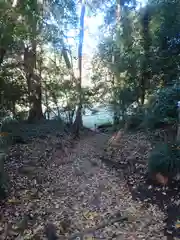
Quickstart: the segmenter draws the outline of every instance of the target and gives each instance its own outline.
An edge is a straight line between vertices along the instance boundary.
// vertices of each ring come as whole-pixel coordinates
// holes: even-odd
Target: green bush
[[[138,107],[140,108],[134,109],[134,110],[132,114],[133,115],[128,116],[126,122],[126,129],[129,130],[136,130],[140,128],[144,120],[144,115],[145,113],[143,108],[142,107]]]
[[[175,86],[171,87],[167,87],[155,92],[149,99],[148,103],[147,105],[143,107],[139,107],[134,111],[132,115],[127,118],[127,123],[128,129],[135,129],[142,128],[151,129],[155,129],[163,127],[165,125],[172,125],[176,124],[178,120],[177,103],[180,99],[180,87],[178,86]]]
[[[165,176],[169,177],[174,176],[179,172],[180,172],[180,144],[176,143],[171,144],[171,145],[163,143],[156,146],[152,151],[149,158],[148,167],[149,172],[153,174],[160,173]]]
[[[22,112],[18,112],[16,115],[16,119],[19,121],[23,121],[28,119],[28,112],[26,111],[20,111]]]
[[[180,99],[180,87],[178,86],[175,86],[171,87],[167,87],[162,89],[158,92],[155,93],[151,98],[148,105],[147,106],[147,112],[145,122],[146,120],[146,125],[150,128],[156,128],[161,126],[164,124],[174,124],[177,122],[178,118],[177,107],[177,103]]]
[[[10,118],[6,118],[2,120],[1,125],[1,129],[0,129],[2,133],[6,133],[5,136],[1,136],[1,139],[0,148],[5,148],[9,146],[9,145],[13,143],[13,139],[20,135],[20,125],[18,121],[9,117]]]

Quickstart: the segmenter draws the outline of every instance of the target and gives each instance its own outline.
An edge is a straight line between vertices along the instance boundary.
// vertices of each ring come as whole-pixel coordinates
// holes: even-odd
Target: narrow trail
[[[3,239],[46,239],[44,233],[44,227],[49,221],[56,226],[59,239],[69,239],[74,233],[83,231],[84,229],[92,227],[94,230],[84,236],[83,239],[117,239],[121,240],[144,239],[164,239],[163,232],[162,223],[164,216],[155,206],[151,205],[147,206],[143,203],[133,201],[131,194],[124,180],[120,178],[115,170],[110,169],[101,162],[100,157],[103,147],[109,136],[104,134],[92,134],[81,139],[67,156],[63,155],[61,150],[58,149],[58,138],[42,140],[30,143],[26,146],[19,145],[12,149],[6,165],[6,167],[9,172],[12,189],[11,194],[8,200],[1,209],[1,215],[0,232]],[[104,226],[96,231],[94,227],[99,225],[105,220],[110,221],[112,216],[117,217],[117,215],[128,216],[128,221],[124,222],[118,221],[108,226]],[[25,164],[29,167],[29,170],[21,171]],[[44,151],[44,157],[41,156]]]

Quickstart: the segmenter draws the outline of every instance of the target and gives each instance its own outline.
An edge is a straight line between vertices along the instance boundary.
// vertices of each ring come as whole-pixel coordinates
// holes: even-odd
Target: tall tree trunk
[[[3,62],[6,52],[6,51],[5,47],[0,47],[0,67]]]
[[[39,76],[35,75],[34,70],[36,66],[36,40],[34,40],[30,43],[32,44],[32,49],[26,48],[25,47],[24,56],[24,64],[26,75],[28,89],[29,97],[29,101],[30,107],[28,120],[31,122],[31,121],[35,121],[39,120],[43,118],[42,107],[41,102],[42,98],[41,87],[41,80]]]
[[[119,120],[117,106],[118,105],[117,102],[117,98],[115,88],[116,90],[115,82],[117,79],[117,73],[116,75],[113,71],[112,76],[112,83],[111,81],[112,86],[113,96],[112,95],[114,104],[113,123],[113,125],[115,130],[116,130],[118,123],[119,125]],[[117,0],[116,3],[116,33],[118,28],[118,27],[120,23],[121,15],[122,0]],[[115,63],[114,47],[112,45],[112,57],[111,62],[112,60],[112,65],[116,64]],[[113,29],[112,33],[113,41],[114,39],[114,31]]]
[[[140,83],[140,94],[141,104],[143,105],[145,100],[146,92],[149,83],[150,73],[150,68],[149,70],[150,64],[150,48],[151,40],[149,30],[150,14],[147,8],[145,11],[142,18],[142,38],[144,53],[144,59],[142,63],[142,71]]]
[[[29,101],[30,107],[28,120],[31,122],[35,121],[40,120],[43,118],[42,107],[41,103],[42,101],[41,77],[37,75],[35,71],[36,67],[36,63],[37,59],[36,60],[37,42],[37,20],[34,16],[34,18],[31,24],[32,24],[32,33],[30,44],[30,48],[26,46],[24,53],[24,66],[26,74],[27,83],[29,96]]]
[[[116,9],[117,7],[116,16],[117,22],[120,22],[121,16],[121,7],[123,3],[122,4],[122,0],[117,0]]]
[[[12,101],[12,110],[13,116],[15,119],[16,115],[16,102],[14,101]]]
[[[76,117],[73,126],[74,132],[77,138],[79,136],[79,132],[83,125],[82,118],[82,51],[83,47],[84,33],[84,24],[85,8],[85,4],[84,0],[82,0],[81,3],[81,7],[80,24],[79,42],[78,53],[78,60],[79,76],[77,80],[77,90],[79,98],[78,101],[78,106],[76,114]]]
[[[116,77],[114,73],[110,74],[112,75],[112,79],[111,83],[112,87],[112,91],[113,105],[114,105],[113,108],[113,126],[116,131],[116,128],[119,122],[118,116],[117,103],[117,98],[115,88],[115,79]],[[112,55],[112,64],[114,64],[114,55]],[[113,49],[112,50],[113,52]]]
[[[47,119],[50,120],[50,110],[49,106],[48,95],[46,85],[45,83],[45,90],[44,88],[45,96],[45,103],[46,107]]]
[[[176,141],[179,142],[180,142],[180,101],[178,101],[178,118],[177,131]]]

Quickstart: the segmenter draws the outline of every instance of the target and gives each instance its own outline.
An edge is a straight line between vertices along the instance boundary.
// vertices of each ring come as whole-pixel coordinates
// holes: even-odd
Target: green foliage
[[[144,61],[144,58],[141,53],[143,53],[141,27],[140,17],[140,13],[129,6],[123,6],[121,9],[121,21],[117,21],[116,15],[117,3],[112,3],[112,6],[107,10],[106,23],[108,26],[108,31],[104,29],[104,31],[107,31],[105,38],[103,34],[98,47],[99,58],[100,58],[102,69],[106,67],[109,76],[108,80],[108,88],[111,89],[110,101],[114,106],[114,111],[115,115],[120,115],[124,118],[127,109],[132,102],[137,102],[140,96],[141,82],[141,66]],[[107,83],[103,86],[107,89]],[[116,111],[119,107],[119,113]],[[107,82],[106,78],[104,82]],[[107,91],[107,96],[109,93]]]
[[[180,145],[177,143],[172,143],[171,145],[163,143],[164,144],[157,145],[152,151],[149,158],[148,167],[149,171],[153,174],[160,173],[165,176],[171,177],[176,175],[180,170]]]
[[[24,98],[26,98],[27,94],[25,83],[22,79],[22,78],[18,76],[14,69],[12,69],[8,66],[5,65],[0,72],[0,86],[1,98],[0,103],[2,108],[3,106],[6,110],[10,110],[15,116],[16,112],[16,104],[24,104]]]
[[[121,20],[117,22],[117,2],[111,2],[105,10],[105,25],[101,27],[102,35],[95,58],[97,64],[99,69],[94,68],[96,85],[99,81],[99,86],[104,89],[104,94],[108,95],[110,102],[114,104],[114,111],[116,115],[118,107],[122,110],[122,101],[126,109],[128,104],[131,104],[128,99],[118,95],[125,88],[130,88],[134,95],[133,101],[144,105],[145,100],[149,100],[149,96],[153,94],[154,100],[145,107],[143,115],[135,112],[128,120],[133,128],[134,121],[134,127],[141,126],[152,129],[166,124],[173,124],[177,122],[177,110],[176,108],[177,102],[180,98],[179,91],[179,86],[174,86],[179,80],[179,66],[180,62],[179,53],[179,39],[180,17],[179,11],[180,7],[180,2],[177,0],[173,1],[167,0],[148,0],[147,5],[137,10],[126,5],[121,8]],[[107,88],[110,89],[111,94],[105,91]],[[102,76],[108,73],[108,77]]]
[[[113,99],[110,103],[112,104],[112,109],[114,113],[114,125],[115,125],[119,124],[120,120],[124,121],[124,123],[127,117],[127,113],[126,110],[129,106],[131,104],[135,101],[135,96],[134,91],[130,88],[128,88],[124,86],[125,87],[120,88],[120,87],[113,88],[113,90],[114,94]]]
[[[174,86],[161,89],[152,96],[149,103],[147,105],[147,109],[144,121],[146,127],[151,128],[156,128],[159,126],[167,125],[176,124],[178,120],[177,103],[179,101],[180,97],[180,90],[179,86],[175,85]]]
[[[8,148],[13,142],[16,137],[20,135],[20,130],[18,121],[9,116],[7,116],[1,120],[1,126],[0,130],[1,134],[0,141],[0,149],[2,152],[6,152],[8,149]]]
[[[23,121],[28,119],[28,111],[19,111],[21,112],[17,112],[16,115],[16,119],[19,121]]]
[[[126,122],[126,129],[129,130],[137,130],[142,127],[143,122],[145,117],[145,112],[143,108],[141,107],[137,107],[139,108],[134,109],[131,115],[127,117]]]
[[[129,129],[136,129],[140,128],[153,129],[160,128],[167,125],[172,125],[176,124],[178,120],[177,103],[179,101],[180,97],[180,90],[179,86],[175,85],[174,86],[160,89],[161,90],[155,91],[155,92],[149,99],[148,103],[144,107],[140,106],[135,110],[133,111],[132,115],[127,118],[127,125]]]
[[[154,47],[153,56],[152,69],[153,75],[157,75],[161,74],[161,80],[163,81],[163,85],[166,86],[172,83],[172,81],[179,78],[179,73],[178,71],[180,59],[179,56],[179,48],[180,44],[179,39],[180,17],[179,9],[180,7],[180,2],[177,0],[172,1],[168,0],[167,1],[163,0],[160,1],[156,0],[149,0],[149,7],[151,7],[153,11],[152,14],[151,29],[151,33],[153,37],[152,40],[153,49]]]
[[[159,91],[157,95],[156,102],[152,110],[154,115],[161,121],[167,123],[173,123],[177,122],[178,118],[177,109],[177,102],[179,101],[180,97],[180,87],[175,85],[176,86],[165,88]]]

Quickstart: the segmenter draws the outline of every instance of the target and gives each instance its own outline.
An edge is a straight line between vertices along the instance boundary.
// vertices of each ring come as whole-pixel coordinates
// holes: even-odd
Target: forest
[[[61,239],[108,239],[164,239],[165,235],[169,239],[180,238],[179,226],[180,172],[180,65],[180,0],[149,0],[145,1],[131,0],[98,0],[0,0],[0,153],[0,239],[46,239],[50,240]],[[106,123],[93,130],[83,126],[83,116],[85,108],[92,109],[96,103],[110,106],[113,114],[113,124]],[[90,57],[86,55],[87,27],[88,20],[99,16],[102,18],[102,23],[97,23],[98,35],[97,46],[92,46]],[[88,37],[94,43],[92,35]],[[83,84],[88,80],[90,84]]]

